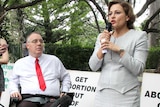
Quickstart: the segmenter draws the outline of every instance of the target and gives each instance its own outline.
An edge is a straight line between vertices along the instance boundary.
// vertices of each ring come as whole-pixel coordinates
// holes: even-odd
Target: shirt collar
[[[29,56],[30,60],[33,62],[35,62],[36,58],[30,55]],[[39,58],[38,56],[38,60],[41,61],[42,60],[44,55],[42,54]]]

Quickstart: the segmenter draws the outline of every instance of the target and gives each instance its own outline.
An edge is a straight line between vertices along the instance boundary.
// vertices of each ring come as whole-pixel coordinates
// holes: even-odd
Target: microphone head
[[[106,28],[109,32],[112,31],[112,25],[109,21],[106,25]]]

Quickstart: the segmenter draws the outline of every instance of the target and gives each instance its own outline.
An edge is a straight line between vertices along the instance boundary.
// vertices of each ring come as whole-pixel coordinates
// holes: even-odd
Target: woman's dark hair
[[[135,21],[136,17],[134,14],[133,9],[129,3],[121,0],[114,0],[110,2],[109,1],[108,10],[109,11],[112,5],[116,4],[120,4],[122,7],[125,13],[129,18],[129,20],[127,22],[127,27],[130,29],[134,29],[134,25],[133,25]]]

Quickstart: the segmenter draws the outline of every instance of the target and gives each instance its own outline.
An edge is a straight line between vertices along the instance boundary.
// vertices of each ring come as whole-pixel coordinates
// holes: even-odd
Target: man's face
[[[41,55],[43,52],[44,42],[40,34],[34,33],[32,33],[28,38],[26,45],[27,48],[29,52],[29,54],[33,56],[33,57],[37,57],[41,56]]]

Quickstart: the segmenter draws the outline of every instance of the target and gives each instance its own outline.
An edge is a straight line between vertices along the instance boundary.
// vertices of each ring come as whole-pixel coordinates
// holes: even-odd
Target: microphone
[[[106,25],[106,28],[109,32],[112,31],[112,25],[109,21]]]
[[[106,25],[106,30],[110,31],[108,32],[112,31],[112,25],[109,21]],[[101,51],[103,52],[101,53],[107,53],[107,49],[105,49]],[[102,38],[101,42],[105,42],[107,40],[103,39]]]
[[[65,95],[59,98],[54,102],[53,101],[53,105],[52,103],[50,107],[69,107],[67,106],[71,105],[73,99],[68,95]]]

